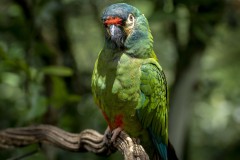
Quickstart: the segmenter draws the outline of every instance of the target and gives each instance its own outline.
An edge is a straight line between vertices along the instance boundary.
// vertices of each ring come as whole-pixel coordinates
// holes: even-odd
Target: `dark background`
[[[100,17],[104,8],[110,4],[118,2],[126,2],[132,4],[142,11],[148,19],[154,38],[154,48],[167,77],[170,93],[170,117],[169,130],[170,138],[180,159],[189,160],[229,160],[240,159],[240,92],[239,88],[240,78],[240,0],[234,0],[130,0],[126,1],[106,0],[0,0],[0,129],[41,124],[52,124],[70,132],[79,132],[84,129],[91,128],[103,133],[106,127],[103,117],[94,103],[91,93],[91,76],[95,60],[104,43],[103,31]],[[25,159],[28,160],[37,160],[46,159],[51,160],[104,159],[89,153],[72,153],[49,146],[42,146],[38,153]],[[0,150],[0,159],[5,159],[21,155],[38,148],[38,144],[29,147],[11,150]],[[122,159],[119,152],[107,159]]]

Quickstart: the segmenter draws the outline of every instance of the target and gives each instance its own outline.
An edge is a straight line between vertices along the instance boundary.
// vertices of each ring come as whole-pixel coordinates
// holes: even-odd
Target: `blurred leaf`
[[[13,17],[17,17],[22,14],[21,9],[18,5],[14,5],[14,4],[10,6],[8,10],[8,14]]]
[[[71,68],[62,66],[47,66],[49,67],[44,67],[42,71],[43,71],[43,73],[50,75],[58,76],[67,77],[73,75],[73,70]]]
[[[41,117],[46,111],[47,109],[47,99],[44,97],[43,96],[39,97],[35,96],[37,97],[32,96],[31,99],[32,106],[28,113],[26,118],[24,119],[28,121],[31,120]]]
[[[63,79],[59,77],[53,76],[50,78],[52,79],[53,87],[52,89],[53,91],[52,97],[50,99],[51,102],[50,102],[52,106],[57,107],[61,107],[65,105],[67,103],[75,102],[79,102],[80,98],[80,96],[79,95],[69,94]]]
[[[0,77],[3,83],[7,84],[11,86],[15,86],[14,87],[18,86],[20,82],[20,78],[19,75],[9,72],[3,72],[2,74],[1,72],[1,77]]]
[[[168,13],[172,12],[174,9],[173,1],[171,0],[165,0],[164,3],[165,1],[164,5],[163,10]]]
[[[53,93],[51,99],[50,97],[50,102],[52,106],[57,107],[63,106],[66,103],[68,94],[66,86],[64,82],[61,78],[54,76],[51,77],[52,81],[52,85],[53,83],[52,91]]]
[[[72,103],[81,101],[79,100],[82,98],[78,95],[71,94],[70,96],[69,94],[67,98],[68,102]]]
[[[2,43],[0,41],[0,60],[7,58],[6,57],[6,55],[2,46],[1,47]]]
[[[30,109],[28,112],[27,117],[24,119],[28,121],[31,120],[41,117],[46,111],[47,109],[47,100],[45,96],[41,95],[41,91],[43,90],[42,86],[34,82],[30,82],[29,86],[28,91],[26,94]]]
[[[144,16],[148,18],[149,17],[150,17],[153,11],[154,5],[151,1],[133,1],[129,2],[132,3],[130,4],[138,8],[144,15]]]
[[[190,14],[188,8],[184,5],[178,5],[176,8],[176,12],[177,16],[176,20],[177,34],[178,38],[177,36],[180,45],[185,47],[187,44],[189,40],[189,35],[190,19]]]

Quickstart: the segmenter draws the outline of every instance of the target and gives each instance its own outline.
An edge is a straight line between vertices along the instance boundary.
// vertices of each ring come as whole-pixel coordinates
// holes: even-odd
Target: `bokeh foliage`
[[[71,132],[79,132],[84,129],[91,128],[103,133],[107,126],[99,110],[93,102],[90,83],[93,66],[98,54],[102,47],[104,40],[100,18],[102,10],[108,5],[117,2],[127,2],[139,8],[148,19],[154,38],[154,48],[167,76],[170,92],[171,111],[170,116],[170,137],[179,155],[183,159],[199,160],[204,159],[239,159],[240,141],[239,135],[240,111],[239,88],[240,76],[239,72],[240,64],[240,42],[240,2],[236,0],[181,0],[177,1],[169,0],[94,0],[0,0],[0,6],[0,129],[38,124],[42,123],[55,125]],[[25,159],[31,160],[50,159],[106,159],[89,153],[71,153],[45,145],[40,147],[38,153]],[[5,150],[0,150],[0,160],[25,154],[38,148],[38,144],[24,148],[9,151]],[[120,153],[116,153],[108,159],[121,159]]]

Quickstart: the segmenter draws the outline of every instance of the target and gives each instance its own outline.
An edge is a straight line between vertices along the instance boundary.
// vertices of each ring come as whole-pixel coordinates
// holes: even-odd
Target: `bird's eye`
[[[129,21],[133,22],[134,18],[135,17],[131,14],[129,14],[128,19]]]

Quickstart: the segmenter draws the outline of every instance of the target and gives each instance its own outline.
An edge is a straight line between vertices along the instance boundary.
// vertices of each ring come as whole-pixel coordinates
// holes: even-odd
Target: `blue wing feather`
[[[167,145],[163,143],[162,139],[158,137],[157,137],[152,133],[151,129],[148,129],[148,132],[151,134],[152,140],[158,151],[163,159],[163,160],[167,160],[168,159],[167,154]]]

